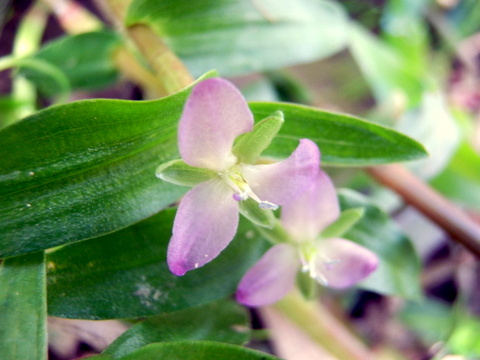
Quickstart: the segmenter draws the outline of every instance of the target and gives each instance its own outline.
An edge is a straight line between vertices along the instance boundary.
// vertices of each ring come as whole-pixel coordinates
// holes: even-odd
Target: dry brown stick
[[[437,224],[452,236],[454,240],[462,244],[478,257],[480,258],[480,225],[471,219],[468,215],[414,175],[402,166],[397,164],[368,168],[368,172],[379,182],[393,190],[403,198],[405,202],[413,206]]]

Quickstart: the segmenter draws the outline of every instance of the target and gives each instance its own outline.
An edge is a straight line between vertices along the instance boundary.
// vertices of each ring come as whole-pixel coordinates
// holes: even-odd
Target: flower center
[[[231,188],[234,192],[233,198],[237,201],[248,200],[246,199],[251,198],[258,203],[260,208],[266,210],[274,210],[278,209],[278,205],[272,203],[267,201],[263,201],[255,194],[246,181],[243,177],[240,171],[237,166],[233,166],[228,169],[217,174]]]
[[[313,243],[309,243],[303,245],[299,247],[299,254],[302,267],[301,270],[302,272],[307,273],[308,271],[310,277],[315,280],[319,283],[324,286],[330,285],[327,279],[319,270],[317,264],[319,255],[321,257],[325,266],[327,270],[331,270],[335,264],[339,263],[341,260],[334,260],[318,254],[318,250]]]

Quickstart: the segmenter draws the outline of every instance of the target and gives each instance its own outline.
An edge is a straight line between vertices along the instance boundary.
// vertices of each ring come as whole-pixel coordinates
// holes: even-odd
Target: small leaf
[[[247,342],[249,337],[249,320],[245,309],[233,301],[222,300],[168,314],[159,315],[136,324],[112,343],[104,352],[116,359],[121,357],[151,343],[160,342],[194,340],[205,340],[223,342],[241,345]]]
[[[379,257],[379,267],[368,278],[360,283],[361,287],[384,294],[397,295],[416,300],[421,299],[420,278],[420,263],[412,244],[406,236],[387,215],[377,206],[371,202],[366,197],[351,190],[344,189],[339,192],[339,198],[342,210],[363,207],[366,214],[345,234],[345,238],[356,242],[374,252]]]
[[[34,359],[47,360],[46,309],[46,289],[44,253],[39,251],[38,253],[5,259],[0,266],[0,308],[2,312],[2,317],[0,329],[0,354],[3,359],[15,360]]]
[[[48,63],[61,70],[68,79],[72,89],[94,90],[110,85],[116,81],[118,74],[113,61],[113,52],[118,45],[119,47],[121,41],[118,35],[111,31],[97,31],[78,35],[66,36],[52,41],[46,44],[38,53],[33,56],[32,60],[40,60]],[[20,72],[25,75],[40,88],[41,91],[48,96],[56,95],[61,90],[56,83],[52,82],[51,76],[47,76],[41,71],[31,71],[33,69],[21,68]]]
[[[156,171],[156,176],[161,179],[176,185],[192,187],[217,175],[211,170],[203,168],[193,167],[187,164],[182,160],[173,160],[159,166]]]
[[[342,212],[337,220],[322,231],[321,238],[334,238],[341,237],[353,226],[362,218],[365,212],[363,208],[352,208]]]
[[[298,140],[304,138],[312,139],[318,145],[321,151],[323,164],[339,166],[351,165],[362,166],[412,160],[424,157],[427,155],[422,145],[407,136],[388,128],[347,115],[323,111],[312,107],[283,103],[275,103],[253,102],[249,104],[256,119],[262,119],[276,111],[283,111],[285,118],[285,123],[269,148],[265,150],[264,155],[279,158],[288,157],[298,144]]]
[[[262,227],[271,228],[274,226],[276,220],[274,215],[272,211],[267,209],[261,209],[256,201],[250,198],[240,201],[240,213],[253,223]]]
[[[273,1],[211,0],[196,2],[189,1],[165,0],[161,2],[154,0],[136,0],[131,3],[127,13],[126,22],[129,26],[138,23],[149,25],[157,32],[174,52],[179,55],[193,73],[197,76],[214,67],[225,77],[281,68],[295,64],[309,62],[332,55],[345,47],[348,36],[348,20],[341,6],[332,1],[316,0],[277,0]]]
[[[283,113],[280,111],[276,111],[275,113],[255,124],[253,130],[240,136],[234,145],[233,152],[236,155],[240,162],[254,165],[260,155],[271,143],[284,123]]]
[[[160,359],[177,360],[208,360],[217,359],[240,360],[280,360],[273,356],[254,350],[234,345],[207,341],[179,341],[177,342],[172,342],[151,344],[121,358],[119,360],[156,360]]]

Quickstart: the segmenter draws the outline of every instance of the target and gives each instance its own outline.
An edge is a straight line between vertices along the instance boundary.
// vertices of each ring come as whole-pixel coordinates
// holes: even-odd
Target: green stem
[[[132,41],[138,50],[143,56],[154,73],[159,84],[162,88],[163,95],[169,95],[179,91],[192,83],[194,79],[181,61],[168,47],[158,35],[153,32],[151,28],[141,24],[134,24],[125,28],[125,32]],[[131,0],[97,0],[100,4],[104,12],[115,18],[114,21],[121,26],[123,25],[127,9]]]
[[[262,226],[255,225],[260,234],[273,244],[286,243],[292,243],[291,237],[285,230],[278,219],[275,219],[275,225],[271,228],[262,227]]]
[[[373,360],[377,357],[355,336],[323,306],[318,302],[306,301],[299,293],[292,293],[273,306],[297,325],[313,340],[339,360]]]
[[[14,40],[13,50],[12,54],[13,58],[20,59],[31,55],[36,52],[41,42],[41,37],[45,28],[47,15],[43,7],[36,2],[29,10],[23,19],[20,25]],[[16,103],[21,104],[17,108],[12,122],[29,115],[36,111],[36,91],[34,86],[21,74],[15,74],[12,83],[12,97]]]

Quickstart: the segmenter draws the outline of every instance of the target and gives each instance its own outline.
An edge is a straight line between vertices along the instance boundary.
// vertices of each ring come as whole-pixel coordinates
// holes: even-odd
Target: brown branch
[[[405,202],[413,206],[451,235],[453,239],[463,245],[478,257],[480,257],[480,225],[474,221],[465,213],[445,198],[406,169],[400,165],[395,164],[370,168],[367,170],[376,180],[394,191],[403,198]]]

